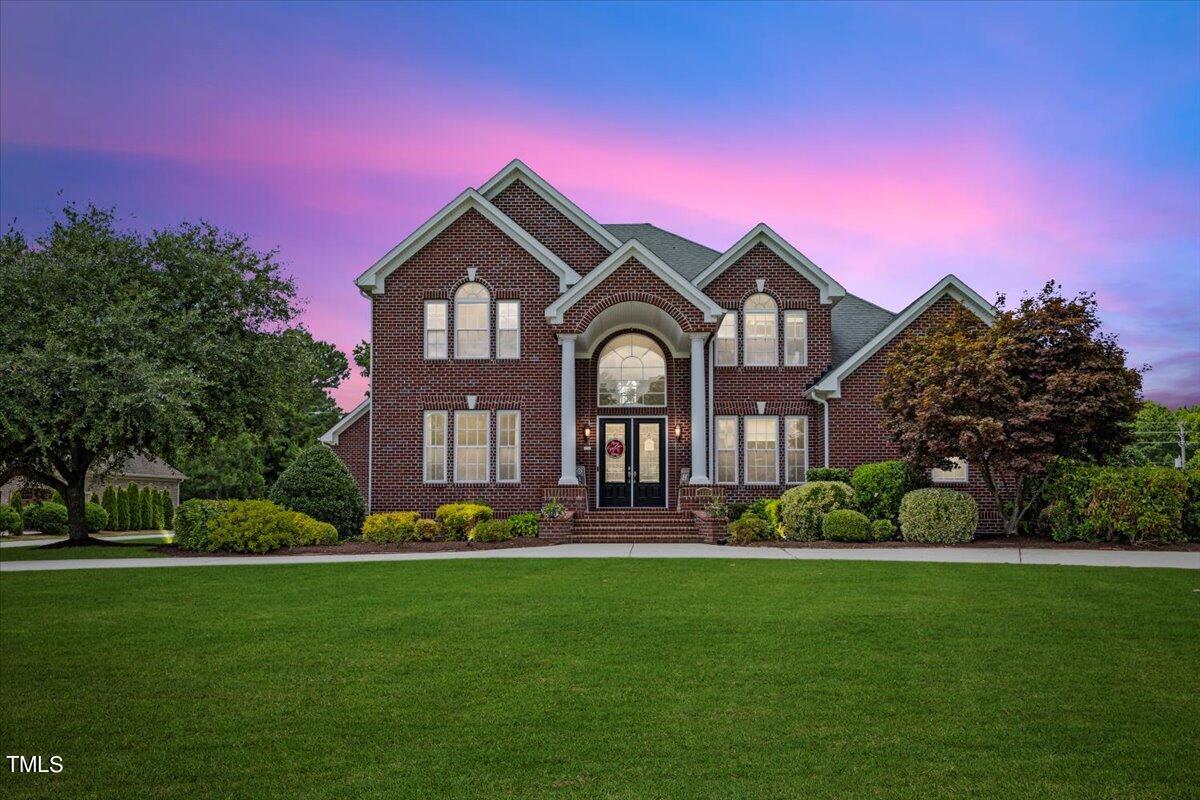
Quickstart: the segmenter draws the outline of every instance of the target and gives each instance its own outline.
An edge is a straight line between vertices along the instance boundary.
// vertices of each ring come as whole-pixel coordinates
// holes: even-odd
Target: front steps
[[[579,514],[575,517],[572,532],[566,541],[581,543],[660,543],[687,543],[704,541],[703,536],[697,531],[693,516],[690,512],[680,512],[662,509],[603,509]]]

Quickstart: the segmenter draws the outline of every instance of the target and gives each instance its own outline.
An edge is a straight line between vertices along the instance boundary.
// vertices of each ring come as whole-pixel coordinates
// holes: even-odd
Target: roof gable
[[[692,281],[719,257],[720,253],[710,248],[648,223],[619,224],[607,223],[605,227],[623,241],[635,238],[688,280]]]
[[[819,289],[822,303],[828,304],[845,295],[844,288],[764,223],[759,223],[740,240],[719,257],[694,279],[695,284],[701,288],[705,287],[759,243],[763,244],[776,254]]]
[[[708,322],[720,321],[725,310],[636,239],[631,239],[546,308],[545,314],[551,324],[562,324],[565,313],[631,258],[635,258],[702,312]]]
[[[543,179],[519,159],[515,159],[479,188],[479,193],[490,201],[514,181],[520,179],[531,189],[578,227],[594,239],[611,253],[621,246],[621,241],[609,231]]]
[[[545,266],[559,277],[560,291],[579,280],[580,276],[571,268],[475,190],[467,189],[358,277],[356,283],[362,291],[383,295],[386,277],[417,253],[423,247],[469,210],[476,210]]]
[[[318,438],[321,443],[332,445],[337,445],[341,434],[370,410],[371,401],[369,396],[351,411],[344,415],[327,431]]]

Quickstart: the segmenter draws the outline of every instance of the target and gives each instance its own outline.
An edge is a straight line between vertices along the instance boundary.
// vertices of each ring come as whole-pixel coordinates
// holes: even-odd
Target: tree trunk
[[[86,473],[76,476],[64,476],[66,480],[66,487],[62,494],[68,510],[68,540],[71,545],[90,543],[85,515],[86,489]]]

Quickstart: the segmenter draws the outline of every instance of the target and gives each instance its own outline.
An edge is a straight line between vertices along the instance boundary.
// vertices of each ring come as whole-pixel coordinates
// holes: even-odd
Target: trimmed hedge
[[[769,523],[765,520],[747,511],[743,516],[731,523],[728,528],[729,533],[728,544],[743,545],[757,541],[764,541],[774,538]]]
[[[420,517],[419,512],[406,511],[371,514],[365,519],[362,530],[362,537],[364,541],[375,543],[398,543],[416,541],[417,537],[415,524]]]
[[[512,526],[507,519],[482,519],[470,531],[468,535],[469,541],[484,543],[500,542],[509,540],[513,538]]]
[[[1168,544],[1185,542],[1193,530],[1198,512],[1194,498],[1200,495],[1200,488],[1193,488],[1194,480],[1189,473],[1168,467],[1147,466],[1131,467],[1102,467],[1063,461],[1053,467],[1044,489],[1046,504],[1040,519],[1042,528],[1058,541],[1123,541],[1133,544]]]
[[[434,541],[442,538],[442,529],[440,524],[435,520],[422,518],[416,521],[414,525],[414,533],[417,540],[422,541]]]
[[[538,535],[539,521],[539,515],[536,513],[529,512],[512,515],[507,518],[512,530],[514,536],[523,537],[535,537]]]
[[[871,521],[863,513],[849,509],[837,509],[826,514],[822,520],[822,532],[823,538],[830,541],[853,542],[863,542],[873,540]]]
[[[861,465],[854,470],[850,483],[854,491],[854,499],[857,509],[871,519],[884,519],[898,521],[900,504],[904,495],[911,491],[930,486],[931,482],[927,476],[908,467],[903,461],[892,460]]]
[[[174,543],[181,549],[197,551],[211,551],[209,532],[216,519],[222,515],[233,501],[192,499],[181,503],[176,511]]]
[[[435,516],[443,529],[445,540],[459,540],[466,539],[469,531],[480,522],[491,519],[493,515],[492,509],[488,505],[468,502],[445,504],[437,508]]]
[[[342,537],[356,536],[361,532],[366,512],[364,500],[353,478],[341,460],[328,448],[321,444],[315,444],[303,451],[279,477],[269,492],[268,499],[283,507],[306,514],[318,520],[332,524]]]
[[[950,544],[967,542],[973,539],[978,526],[978,509],[976,501],[966,493],[944,488],[926,488],[910,492],[903,497],[900,507],[900,526],[903,539],[907,541]]]
[[[821,534],[821,523],[823,516],[833,510],[852,508],[853,490],[848,484],[829,481],[816,481],[787,490],[780,499],[779,513],[781,529],[785,538],[806,541],[816,540]]]
[[[85,505],[85,522],[89,533],[95,533],[106,530],[108,522],[108,515],[105,509],[99,503],[87,502]]]
[[[851,470],[843,468],[811,468],[806,471],[806,482],[837,482],[851,484]]]
[[[338,534],[333,525],[316,520],[302,513],[286,509],[272,502],[263,500],[190,500],[180,505],[176,515],[176,545],[183,549],[202,551],[224,551],[261,553],[285,547],[292,547],[337,544]]]
[[[6,532],[17,536],[23,532],[23,521],[22,514],[14,508],[7,506],[0,506],[0,531]]]
[[[872,532],[872,536],[875,541],[886,541],[896,538],[897,529],[896,525],[890,520],[886,519],[880,519],[872,522],[871,526]]]
[[[24,529],[39,531],[44,534],[57,536],[66,535],[68,531],[68,511],[65,505],[52,502],[40,502],[24,507],[23,512]]]

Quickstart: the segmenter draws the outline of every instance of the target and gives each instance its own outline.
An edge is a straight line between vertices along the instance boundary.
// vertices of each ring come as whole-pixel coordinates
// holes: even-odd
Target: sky
[[[1147,365],[1145,395],[1170,405],[1200,403],[1200,3],[1094,4],[419,4],[0,4],[0,220],[36,235],[67,201],[115,207],[130,227],[151,229],[204,218],[279,253],[307,301],[302,319],[314,334],[347,350],[369,334],[369,305],[352,284],[355,277],[468,186],[478,187],[516,156],[601,222],[650,222],[722,251],[760,221],[769,224],[850,291],[895,312],[951,271],[988,298],[1037,291],[1048,279],[1097,296],[1106,330],[1117,334],[1133,365]],[[366,381],[356,374],[335,393],[346,410],[362,398]]]

